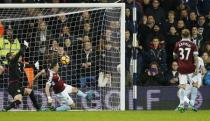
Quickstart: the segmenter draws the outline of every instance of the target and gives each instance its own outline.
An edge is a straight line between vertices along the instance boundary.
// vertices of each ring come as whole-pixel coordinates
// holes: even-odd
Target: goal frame
[[[90,7],[99,8],[112,8],[116,7],[121,8],[120,19],[120,39],[120,110],[124,111],[125,109],[125,3],[63,3],[55,4],[49,3],[45,3],[43,4],[0,4],[0,8],[77,8],[75,7],[82,8],[92,8]]]

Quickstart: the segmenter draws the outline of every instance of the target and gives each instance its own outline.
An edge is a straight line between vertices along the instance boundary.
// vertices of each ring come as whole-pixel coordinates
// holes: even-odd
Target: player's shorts
[[[64,84],[65,88],[61,93],[56,94],[56,95],[62,105],[63,104],[71,105],[75,102],[73,100],[69,95],[71,92],[72,94],[72,86],[70,85]]]
[[[15,96],[19,94],[23,95],[24,91],[25,90],[21,87],[20,83],[16,82],[12,82],[14,83],[10,83],[8,89],[9,94],[14,98]]]
[[[199,88],[202,84],[202,76],[199,72],[198,74],[193,76],[192,78],[192,82],[197,83],[198,81],[198,86]]]
[[[179,84],[191,84],[192,79],[193,75],[193,73],[187,74],[180,74],[179,72]]]

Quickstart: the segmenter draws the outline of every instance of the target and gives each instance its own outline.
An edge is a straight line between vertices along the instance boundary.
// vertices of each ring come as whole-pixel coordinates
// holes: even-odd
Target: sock
[[[32,102],[34,107],[38,110],[40,110],[40,106],[38,104],[34,94],[33,90],[32,90],[29,96]]]
[[[78,90],[77,95],[81,97],[86,97],[88,95],[82,92],[83,91]]]
[[[179,98],[180,100],[180,105],[184,105],[185,90],[182,88],[180,88]]]
[[[11,104],[5,108],[5,110],[9,110],[19,105],[20,103],[21,105],[21,101],[17,100],[13,102]]]
[[[190,101],[188,97],[186,95],[184,96],[184,100],[188,105]]]
[[[71,109],[70,106],[66,105],[62,105],[58,107],[57,106],[56,111],[66,111]]]
[[[194,106],[197,95],[198,89],[196,87],[192,87],[191,90],[191,98],[190,103],[193,107]]]

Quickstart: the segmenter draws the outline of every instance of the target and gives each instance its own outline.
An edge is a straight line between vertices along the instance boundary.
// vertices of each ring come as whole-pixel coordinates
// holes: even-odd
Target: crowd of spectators
[[[191,40],[197,45],[199,52],[199,56],[202,56],[205,62],[206,67],[208,70],[209,60],[206,56],[209,56],[210,42],[209,38],[210,32],[209,33],[210,21],[210,1],[206,0],[135,0],[126,0],[126,30],[131,36],[135,29],[133,25],[132,14],[132,8],[135,6],[137,9],[137,33],[140,50],[138,55],[142,58],[138,58],[138,61],[141,65],[137,75],[138,75],[138,84],[145,86],[168,86],[173,85],[177,83],[177,72],[176,74],[177,67],[177,63],[173,59],[173,49],[176,42],[181,40],[181,31],[186,28],[191,31]],[[129,43],[132,43],[132,35],[131,37],[126,39],[126,57],[130,57],[126,59],[127,67],[130,61],[129,61],[132,57],[128,56],[132,53]],[[127,76],[130,72],[129,68],[126,68]],[[129,80],[126,81],[129,83]]]

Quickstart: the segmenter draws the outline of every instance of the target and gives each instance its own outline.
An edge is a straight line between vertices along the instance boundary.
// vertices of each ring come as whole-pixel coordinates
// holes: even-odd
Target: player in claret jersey
[[[197,96],[197,88],[195,87],[193,85],[193,81],[192,80],[193,76],[197,74],[198,72],[198,53],[196,45],[192,42],[191,41],[190,37],[190,33],[188,29],[184,29],[183,31],[182,29],[182,40],[176,43],[173,54],[175,59],[177,59],[178,64],[179,80],[180,93],[179,94],[180,103],[178,107],[178,109],[180,112],[184,112],[185,111],[184,104],[184,98],[186,95],[186,89],[188,83],[194,87],[191,88],[191,96]],[[197,110],[194,108],[193,106],[193,110]]]
[[[36,79],[43,74],[46,74],[47,76],[47,80],[48,80],[46,84],[45,91],[47,96],[48,102],[50,105],[53,101],[52,97],[51,99],[50,91],[49,91],[52,86],[54,92],[59,100],[59,102],[61,102],[60,106],[56,108],[56,111],[65,111],[70,110],[70,108],[75,106],[75,104],[71,97],[70,98],[69,94],[74,93],[75,93],[79,96],[86,98],[89,102],[91,100],[93,95],[93,91],[91,90],[86,93],[84,93],[77,88],[67,84],[61,79],[58,73],[59,68],[59,64],[55,61],[54,60],[51,64],[51,65],[50,69],[44,70],[43,70],[36,75],[35,78]]]

